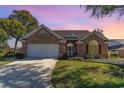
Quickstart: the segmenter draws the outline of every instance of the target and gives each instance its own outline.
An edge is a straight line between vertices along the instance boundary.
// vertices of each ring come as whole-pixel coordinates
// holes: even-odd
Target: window
[[[93,40],[89,42],[88,49],[88,54],[92,54],[95,55],[99,53],[100,52],[99,49],[99,45],[97,41],[95,40]]]
[[[73,47],[74,45],[71,43],[69,43],[65,46],[69,47]]]

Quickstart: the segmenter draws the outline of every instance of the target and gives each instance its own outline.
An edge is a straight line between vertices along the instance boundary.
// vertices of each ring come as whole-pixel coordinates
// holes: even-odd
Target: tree
[[[35,29],[38,27],[38,22],[36,18],[31,15],[29,11],[23,10],[15,10],[12,12],[13,13],[9,15],[9,18],[5,19],[0,19],[0,28],[1,28],[6,31],[9,35],[10,39],[11,37],[16,39],[15,43],[14,52],[15,54],[16,52],[16,50],[17,44],[20,38],[26,34],[26,33]]]
[[[122,5],[88,5],[84,6],[86,10],[86,11],[90,11],[91,13],[91,15],[89,16],[99,18],[106,17],[106,16],[110,17],[114,14],[118,14],[119,18],[124,15],[124,6]],[[81,5],[81,7],[82,7],[82,6]]]
[[[0,28],[0,48],[4,48],[5,45],[8,38],[8,35],[6,31]]]
[[[15,10],[12,12],[13,13],[9,15],[9,19],[15,19],[19,21],[22,25],[26,27],[26,32],[32,31],[33,30],[37,28],[38,26],[38,22],[36,18],[32,16],[30,12],[25,10]]]
[[[15,43],[14,52],[15,54],[16,52],[17,44],[20,38],[26,34],[26,28],[18,21],[14,19],[0,19],[0,28],[4,30],[8,33],[9,37],[11,38],[11,37],[16,39]]]

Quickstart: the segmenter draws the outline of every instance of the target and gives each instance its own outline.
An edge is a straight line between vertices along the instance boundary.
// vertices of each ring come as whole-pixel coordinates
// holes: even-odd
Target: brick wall
[[[28,44],[59,44],[59,54],[60,52],[59,57],[60,57],[64,55],[65,53],[65,46],[64,48],[65,43],[63,42],[64,43],[60,43],[60,39],[49,32],[48,32],[44,30],[40,30],[38,31],[26,39],[26,41],[23,41],[22,44],[22,51],[26,56],[27,54],[27,48]]]
[[[101,55],[100,53],[101,58],[108,58],[108,46],[109,45],[105,44],[104,40],[97,36],[93,34],[93,35],[90,36],[84,40],[83,39],[83,44],[78,44],[78,56],[82,56],[86,55],[86,45],[88,45],[91,40],[96,40],[101,46]]]

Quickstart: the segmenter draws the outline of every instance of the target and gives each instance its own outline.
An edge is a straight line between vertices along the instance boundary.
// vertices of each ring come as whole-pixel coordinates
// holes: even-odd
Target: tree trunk
[[[20,39],[16,38],[14,49],[14,54],[16,54],[16,50],[18,42],[18,40]]]

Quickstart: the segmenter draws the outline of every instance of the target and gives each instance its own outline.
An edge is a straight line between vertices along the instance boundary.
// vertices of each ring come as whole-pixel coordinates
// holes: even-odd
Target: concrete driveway
[[[6,87],[11,88],[45,88],[52,87],[50,80],[50,77],[53,70],[57,61],[56,59],[44,59],[36,60],[26,59],[28,60],[24,59],[26,60],[16,61],[14,62],[1,67],[0,68],[0,87],[3,88],[8,88]]]

